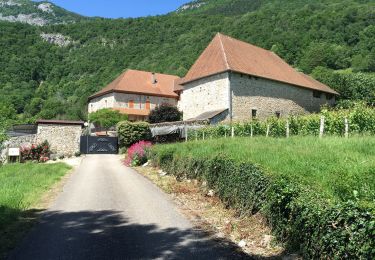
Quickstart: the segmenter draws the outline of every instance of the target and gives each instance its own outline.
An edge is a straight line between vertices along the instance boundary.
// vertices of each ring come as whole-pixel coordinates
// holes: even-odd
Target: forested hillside
[[[132,19],[79,19],[74,23],[40,26],[34,26],[20,23],[0,22],[0,121],[5,122],[2,118],[12,118],[19,121],[26,121],[38,118],[52,118],[85,119],[87,97],[107,84],[126,68],[147,70],[183,76],[218,31],[273,51],[297,68],[330,85],[341,93],[340,99],[363,100],[370,104],[375,105],[375,2],[368,0],[321,0],[313,2],[309,0],[256,0],[252,1],[236,0],[225,0],[209,1],[194,1],[195,8],[181,8],[176,12],[161,16]],[[56,41],[40,37],[42,34],[55,35],[66,40],[60,46]],[[201,2],[206,3],[197,6]]]

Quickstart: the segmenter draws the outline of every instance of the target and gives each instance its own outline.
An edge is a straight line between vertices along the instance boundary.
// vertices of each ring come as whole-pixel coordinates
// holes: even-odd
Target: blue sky
[[[138,17],[152,15],[165,14],[176,9],[183,4],[192,1],[190,0],[49,0],[59,6],[82,15],[89,16],[97,16],[110,18],[131,17]]]

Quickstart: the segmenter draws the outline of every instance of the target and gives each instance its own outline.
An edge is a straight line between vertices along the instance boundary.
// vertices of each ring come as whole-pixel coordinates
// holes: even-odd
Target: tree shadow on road
[[[172,228],[162,229],[155,225],[134,223],[124,218],[120,211],[109,211],[53,212],[47,211],[42,217],[39,224],[30,232],[18,247],[10,255],[10,259],[153,259],[157,258],[172,259],[265,259],[259,256],[250,256],[243,253],[232,243],[223,239],[213,239],[207,234],[197,230]]]

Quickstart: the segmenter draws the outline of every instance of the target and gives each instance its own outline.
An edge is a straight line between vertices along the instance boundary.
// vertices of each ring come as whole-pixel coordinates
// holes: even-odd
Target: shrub
[[[75,157],[80,157],[81,156],[81,152],[80,151],[76,151],[78,152],[75,152],[74,156],[75,154]]]
[[[122,121],[128,120],[128,116],[124,114],[122,114],[118,111],[110,109],[101,109],[97,111],[89,114],[89,120],[95,124],[95,125],[108,129],[114,126],[118,123]]]
[[[298,178],[281,175],[269,175],[265,170],[250,162],[238,162],[223,155],[209,156],[189,156],[182,158],[175,146],[159,146],[149,151],[149,156],[153,163],[169,173],[174,175],[178,178],[195,178],[206,181],[208,186],[216,191],[219,196],[226,205],[236,209],[240,214],[252,214],[260,211],[266,216],[275,234],[281,241],[285,241],[287,249],[299,250],[304,257],[308,259],[374,259],[375,253],[375,242],[372,238],[375,231],[374,207],[363,205],[359,201],[334,202],[327,199],[322,195],[301,185]]]
[[[50,151],[50,147],[48,141],[44,141],[43,143],[36,145],[34,144],[30,146],[32,147],[21,147],[20,151],[21,153],[21,160],[24,161],[33,161],[44,162],[48,161],[51,153]]]
[[[134,123],[126,121],[124,121],[117,124],[117,129],[120,147],[130,147],[131,145],[136,143],[142,140],[146,141],[151,140],[152,135],[151,134],[150,128],[148,123],[144,122],[134,122]]]
[[[152,123],[171,122],[180,121],[182,117],[182,112],[179,111],[177,107],[167,104],[162,104],[150,112],[149,118],[149,122]]]
[[[148,161],[147,160],[147,155],[146,150],[152,146],[151,142],[145,141],[141,141],[139,142],[134,144],[128,149],[127,156],[125,162],[126,166],[138,166],[143,164]]]

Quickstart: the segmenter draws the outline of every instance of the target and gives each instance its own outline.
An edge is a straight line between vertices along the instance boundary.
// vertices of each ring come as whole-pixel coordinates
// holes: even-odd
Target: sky
[[[48,0],[51,2],[70,11],[86,16],[97,16],[109,18],[117,18],[140,17],[144,16],[165,14],[175,10],[183,4],[192,1],[190,0]]]

